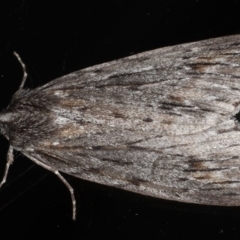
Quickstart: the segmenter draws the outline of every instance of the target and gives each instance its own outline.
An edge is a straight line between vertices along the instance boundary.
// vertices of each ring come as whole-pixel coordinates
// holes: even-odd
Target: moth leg
[[[70,193],[72,201],[72,219],[75,220],[76,220],[76,201],[73,188],[71,186],[64,177],[60,174],[58,170],[56,170],[49,166],[41,162],[35,158],[24,153],[25,157],[26,156],[34,162],[40,166],[52,172],[58,176],[58,177],[64,184],[68,189]]]
[[[21,59],[18,53],[14,52],[14,54],[20,63],[22,67],[23,71],[23,78],[19,87],[19,89],[22,89],[26,81],[28,75],[26,70],[26,66],[25,65]]]
[[[7,154],[7,161],[5,169],[3,178],[0,184],[0,187],[2,187],[2,186],[6,181],[10,165],[13,163],[14,159],[13,150],[13,148],[10,144]]]
[[[54,172],[65,185],[68,189],[70,193],[72,201],[73,208],[72,211],[73,211],[72,214],[72,219],[75,220],[76,220],[76,201],[73,188],[71,186],[66,180],[58,171],[54,171]]]

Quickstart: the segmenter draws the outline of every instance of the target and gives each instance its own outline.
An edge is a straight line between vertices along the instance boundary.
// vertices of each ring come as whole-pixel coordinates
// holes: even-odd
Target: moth
[[[74,72],[31,90],[23,88],[27,76],[25,66],[18,55],[16,54],[24,70],[24,76],[19,89],[13,96],[9,106],[0,114],[0,124],[1,134],[9,140],[9,147],[5,172],[1,185],[6,181],[9,166],[13,161],[13,149],[21,152],[35,163],[56,174],[70,191],[73,207],[73,219],[76,219],[76,204],[73,189],[60,173],[65,173],[83,179],[153,197],[176,201],[208,205],[239,206],[240,202],[240,135],[240,34],[156,49]]]

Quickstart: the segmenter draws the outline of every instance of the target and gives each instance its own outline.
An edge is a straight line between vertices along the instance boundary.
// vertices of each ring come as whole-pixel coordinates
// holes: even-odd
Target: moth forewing
[[[6,112],[1,115],[0,122],[10,142],[10,146],[20,151],[35,162],[58,175],[71,192],[73,204],[73,217],[75,217],[75,200],[72,188],[59,172],[63,172],[90,181],[164,199],[203,204],[234,206],[240,205],[239,146],[238,140],[240,136],[238,117],[240,98],[240,69],[240,35],[236,35],[158,49],[84,69],[54,80],[33,90],[26,91],[21,88],[14,96]],[[6,114],[14,114],[17,121],[10,120],[5,124]]]

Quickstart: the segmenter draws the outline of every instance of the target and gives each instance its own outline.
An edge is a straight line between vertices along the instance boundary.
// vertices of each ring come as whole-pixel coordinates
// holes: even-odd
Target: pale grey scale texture
[[[240,36],[236,35],[159,49],[151,51],[84,69],[54,80],[47,84],[31,91],[20,91],[16,93],[6,112],[14,112],[10,128],[3,126],[3,133],[9,140],[11,145],[30,158],[36,159],[58,170],[83,179],[155,197],[192,203],[235,206],[240,204],[240,128],[238,120],[234,116],[239,112],[240,96]]]

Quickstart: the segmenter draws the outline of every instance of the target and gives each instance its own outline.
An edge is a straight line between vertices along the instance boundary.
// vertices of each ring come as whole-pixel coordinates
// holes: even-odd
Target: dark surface
[[[17,51],[27,66],[29,75],[26,87],[33,88],[43,84],[53,79],[82,68],[144,51],[175,44],[200,40],[220,36],[240,33],[240,1],[227,1],[223,4],[217,1],[154,1],[88,1],[85,5],[79,1],[68,1],[64,3],[56,1],[49,3],[37,0],[29,1],[6,1],[0,4],[0,107],[5,108],[21,82],[22,70],[12,52]],[[74,188],[78,202],[78,219],[75,223],[71,219],[71,202],[69,193],[63,184],[52,174],[34,164],[19,153],[15,153],[15,162],[11,168],[7,183],[0,191],[0,240],[10,239],[14,237],[21,239],[42,239],[49,236],[55,239],[184,239],[197,238],[240,239],[240,207],[232,208],[201,206],[171,202],[155,199],[102,186],[84,181],[71,177],[66,177]],[[1,137],[0,174],[3,174],[8,144],[7,140]]]

